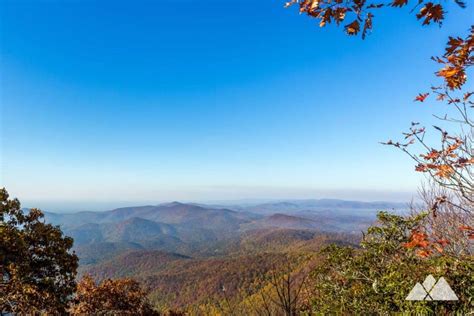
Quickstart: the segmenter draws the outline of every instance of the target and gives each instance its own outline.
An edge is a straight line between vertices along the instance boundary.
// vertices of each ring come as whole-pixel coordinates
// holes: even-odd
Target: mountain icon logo
[[[422,284],[418,283],[415,285],[406,298],[406,300],[417,301],[454,301],[459,300],[457,296],[451,288],[447,281],[442,277],[437,281],[432,275],[428,275]]]

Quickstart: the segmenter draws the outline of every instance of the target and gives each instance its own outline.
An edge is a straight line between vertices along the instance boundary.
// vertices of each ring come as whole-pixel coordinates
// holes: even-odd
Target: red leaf
[[[428,97],[429,93],[421,93],[417,96],[416,97],[414,101],[424,102],[427,97]]]

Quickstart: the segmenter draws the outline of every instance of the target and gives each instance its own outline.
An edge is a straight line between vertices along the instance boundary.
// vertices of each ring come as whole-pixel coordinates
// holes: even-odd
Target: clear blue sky
[[[1,182],[13,195],[32,203],[47,201],[126,201],[215,200],[250,198],[288,198],[337,197],[367,200],[397,199],[415,191],[421,179],[406,156],[377,142],[396,137],[414,120],[431,123],[430,113],[441,108],[412,102],[414,96],[436,82],[433,72],[437,67],[428,57],[442,52],[448,35],[466,34],[473,19],[473,11],[451,6],[443,27],[422,27],[408,10],[386,9],[375,15],[373,34],[365,40],[344,35],[340,27],[319,28],[316,21],[299,15],[296,8],[283,9],[284,0],[239,1],[48,1],[0,0],[1,36]]]

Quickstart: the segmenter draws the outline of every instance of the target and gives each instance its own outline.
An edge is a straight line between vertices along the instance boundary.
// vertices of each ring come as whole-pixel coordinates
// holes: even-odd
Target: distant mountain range
[[[326,199],[321,200],[295,200],[249,205],[211,205],[175,202],[162,204],[120,208],[102,212],[45,213],[46,221],[60,226],[64,233],[74,238],[74,248],[80,259],[79,274],[89,273],[98,278],[117,277],[132,277],[142,280],[152,292],[150,296],[156,303],[172,307],[203,303],[211,297],[222,299],[222,284],[231,293],[251,293],[254,284],[266,279],[265,274],[275,267],[286,264],[289,260],[312,259],[323,246],[331,243],[356,245],[360,239],[360,233],[373,223],[378,210],[401,212],[405,205],[401,203],[347,201]]]
[[[45,213],[46,220],[61,227],[64,232],[75,239],[75,248],[81,259],[81,264],[94,264],[106,258],[131,250],[160,250],[174,252],[188,253],[192,252],[202,244],[206,244],[232,237],[237,235],[241,225],[261,218],[261,216],[224,209],[207,208],[195,205],[174,202],[155,206],[126,207],[104,212],[84,212],[60,214],[56,213]]]
[[[236,205],[226,206],[230,209],[251,212],[260,214],[283,213],[290,214],[306,210],[315,211],[336,211],[348,211],[361,213],[366,212],[372,212],[375,210],[400,210],[407,207],[407,203],[383,202],[384,201],[374,202],[351,201],[335,199],[310,199],[306,200],[291,200],[245,205]]]
[[[233,205],[229,206],[217,205],[191,204],[175,202],[162,204],[120,208],[104,212],[44,213],[47,221],[60,226],[64,232],[75,239],[75,248],[81,259],[81,264],[96,264],[106,259],[132,250],[149,251],[163,251],[188,255],[206,252],[214,245],[221,253],[230,245],[229,241],[237,238],[249,231],[280,229],[320,232],[335,232],[357,234],[373,222],[377,210],[401,210],[404,204],[383,202],[363,202],[324,199],[320,200],[295,200],[253,205]]]

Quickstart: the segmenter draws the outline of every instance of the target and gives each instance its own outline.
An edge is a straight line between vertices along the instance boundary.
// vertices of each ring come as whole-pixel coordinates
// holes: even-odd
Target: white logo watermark
[[[420,301],[424,300],[429,301],[454,301],[458,300],[458,298],[445,279],[442,277],[437,281],[432,275],[428,275],[422,284],[418,283],[415,285],[406,298],[406,300],[416,301]]]

